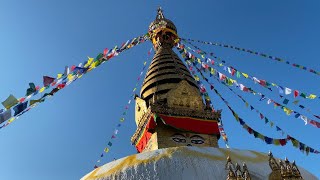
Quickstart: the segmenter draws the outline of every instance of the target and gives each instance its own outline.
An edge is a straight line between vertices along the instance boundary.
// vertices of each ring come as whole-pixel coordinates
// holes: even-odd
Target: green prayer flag
[[[295,104],[298,104],[299,100],[296,100],[292,102]]]
[[[264,141],[265,137],[264,139],[264,136],[261,134],[259,132],[257,137],[262,140]]]
[[[35,91],[36,93],[36,88],[34,83],[29,83],[29,87],[30,86],[27,90],[26,92],[26,96],[28,96],[34,93]]]
[[[236,72],[236,77],[239,78],[241,77],[241,75],[239,71]]]
[[[306,98],[306,94],[305,93],[301,93],[300,96],[304,98]]]
[[[2,102],[3,106],[7,109],[9,109],[13,106],[19,103],[19,101],[12,95],[10,95],[6,100]]]
[[[273,143],[275,144],[273,145],[280,145],[280,143],[279,139],[274,139]]]
[[[295,140],[296,139],[291,139],[291,141],[294,147],[299,147],[299,141]]]
[[[44,102],[45,99],[38,99],[36,100],[30,100],[29,106],[30,105],[31,106],[36,103],[39,103]]]

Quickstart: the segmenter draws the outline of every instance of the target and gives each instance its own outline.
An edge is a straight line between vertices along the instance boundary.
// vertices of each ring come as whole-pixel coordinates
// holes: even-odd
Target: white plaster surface
[[[227,175],[227,171],[225,167],[227,156],[231,157],[233,163],[239,163],[241,166],[244,161],[246,163],[252,179],[268,179],[268,177],[271,172],[268,162],[268,154],[245,150],[215,148],[209,147],[175,147],[171,148],[161,149],[129,156],[106,164],[100,167],[86,175],[80,180],[89,180],[93,179],[98,180],[155,180],[225,180]],[[300,172],[305,180],[315,180],[317,178],[299,166]]]

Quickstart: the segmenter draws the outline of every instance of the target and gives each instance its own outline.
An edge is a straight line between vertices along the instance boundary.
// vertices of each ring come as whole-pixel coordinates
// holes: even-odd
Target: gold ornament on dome
[[[272,171],[269,176],[269,180],[301,180],[303,179],[299,170],[294,161],[291,164],[287,158],[286,157],[284,161],[281,160],[277,163],[276,159],[274,158],[272,153],[270,151],[268,155],[269,157],[269,165]]]

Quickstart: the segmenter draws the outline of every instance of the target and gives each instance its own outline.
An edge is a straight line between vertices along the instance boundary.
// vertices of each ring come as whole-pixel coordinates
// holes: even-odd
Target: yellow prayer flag
[[[69,73],[67,77],[70,82],[73,78],[74,76],[75,75],[70,74]]]
[[[11,117],[8,121],[8,123],[10,123],[14,121],[15,119],[15,117]]]
[[[57,79],[60,79],[63,75],[64,74],[57,74]]]
[[[145,66],[147,62],[145,61],[143,65]]]
[[[289,115],[292,113],[292,112],[293,111],[288,108],[284,107],[283,109],[286,114]]]
[[[204,55],[201,55],[202,58],[205,59]]]
[[[313,94],[310,94],[308,98],[311,99],[315,99],[317,96]]]
[[[211,68],[210,72],[213,76],[215,74],[215,70],[212,68]]]
[[[241,74],[246,78],[248,78],[248,74],[244,73]]]
[[[87,64],[91,64],[93,62],[94,58],[92,58],[88,57],[88,59]]]
[[[108,153],[109,152],[109,148],[105,148],[104,151],[104,152]]]
[[[95,58],[92,58],[88,57],[88,61],[87,62],[84,66],[85,68],[91,65],[94,59]]]
[[[199,58],[197,58],[198,63],[202,64],[201,63],[201,59]]]
[[[274,145],[278,145],[276,146],[280,145],[280,143],[279,139],[274,139],[273,141]]]
[[[221,64],[220,62],[219,66],[223,66],[222,62]]]
[[[133,92],[136,91],[136,87],[135,89],[134,87]]]
[[[271,83],[273,87],[274,86],[278,86],[274,83]]]
[[[39,91],[40,93],[44,91],[45,89],[45,87],[42,87]]]

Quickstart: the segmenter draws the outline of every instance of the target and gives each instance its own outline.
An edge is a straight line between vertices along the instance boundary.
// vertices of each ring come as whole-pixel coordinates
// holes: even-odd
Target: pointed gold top
[[[163,11],[160,5],[159,8],[157,10],[157,15],[156,19],[164,19],[165,18],[163,14]]]

